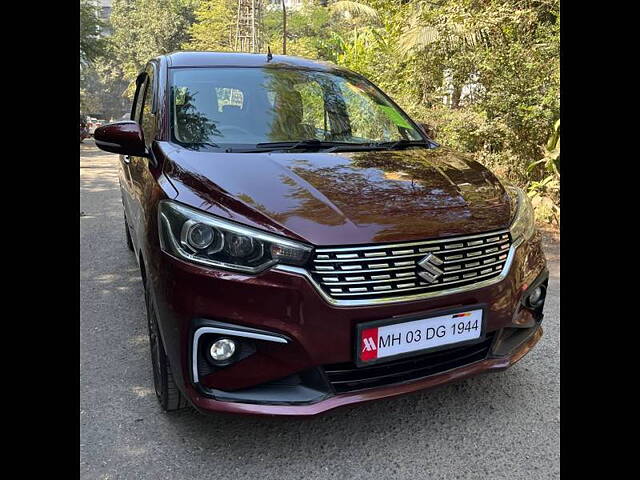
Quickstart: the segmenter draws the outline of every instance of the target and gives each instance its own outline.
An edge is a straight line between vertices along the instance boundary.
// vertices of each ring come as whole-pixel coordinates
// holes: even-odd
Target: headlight
[[[513,216],[510,228],[510,232],[513,242],[517,244],[527,240],[533,235],[535,228],[534,211],[530,200],[522,189],[512,186],[508,186],[507,190],[511,197],[514,215]]]
[[[278,263],[301,266],[305,264],[313,247],[230,222],[171,201],[164,200],[159,203],[159,226],[160,242],[162,250],[184,260],[214,267],[253,274],[258,273]]]

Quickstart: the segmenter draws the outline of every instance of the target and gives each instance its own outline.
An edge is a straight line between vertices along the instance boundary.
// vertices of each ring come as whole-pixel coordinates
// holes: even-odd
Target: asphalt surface
[[[537,347],[512,368],[504,372],[480,376],[434,390],[341,408],[311,419],[247,417],[225,415],[205,416],[191,410],[166,415],[160,409],[154,396],[142,287],[135,259],[126,247],[117,174],[117,156],[98,151],[89,139],[80,146],[81,197],[80,228],[81,263],[80,280],[81,343],[80,368],[80,473],[82,479],[243,479],[247,478],[274,479],[548,479],[559,478],[559,242],[547,238],[545,245],[550,271],[550,287],[545,309],[544,334]]]

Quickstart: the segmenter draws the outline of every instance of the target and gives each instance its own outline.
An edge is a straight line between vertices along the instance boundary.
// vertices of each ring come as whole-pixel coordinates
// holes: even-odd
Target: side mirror
[[[129,120],[116,122],[99,127],[95,130],[94,135],[96,146],[105,151],[118,154],[136,156],[147,156],[148,154],[144,140],[143,132],[137,122]]]
[[[436,134],[435,130],[431,125],[424,123],[418,123],[418,124],[422,129],[425,134],[431,139],[435,139]]]

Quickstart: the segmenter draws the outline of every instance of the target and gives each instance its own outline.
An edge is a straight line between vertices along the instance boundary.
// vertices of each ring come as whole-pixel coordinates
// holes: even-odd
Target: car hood
[[[476,233],[508,228],[510,217],[510,201],[507,193],[495,176],[480,164],[446,148],[328,153],[281,152],[234,154],[190,151],[166,142],[156,144],[156,151],[164,160],[164,172],[177,191],[176,200],[226,218],[319,245],[335,245],[406,241]]]

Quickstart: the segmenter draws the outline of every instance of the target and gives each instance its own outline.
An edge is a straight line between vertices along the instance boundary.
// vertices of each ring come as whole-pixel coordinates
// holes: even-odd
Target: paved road
[[[154,397],[141,283],[135,260],[126,247],[122,227],[122,213],[117,180],[117,156],[99,152],[88,139],[81,147],[81,229],[81,315],[80,470],[82,479],[201,479],[214,478],[237,479],[253,478],[268,479],[546,479],[559,478],[559,244],[548,240],[546,246],[551,271],[550,294],[546,305],[545,334],[536,348],[518,364],[504,372],[478,377],[430,391],[339,409],[311,419],[252,418],[223,415],[207,417],[190,410],[167,415],[161,412]]]

